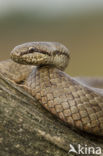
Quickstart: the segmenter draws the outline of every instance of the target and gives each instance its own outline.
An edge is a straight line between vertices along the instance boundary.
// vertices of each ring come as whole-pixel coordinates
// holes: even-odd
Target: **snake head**
[[[18,63],[23,64],[27,64],[39,66],[50,65],[55,66],[60,69],[63,70],[65,69],[68,64],[70,55],[68,49],[63,45],[59,43],[55,42],[29,42],[15,47],[11,52],[11,59]]]

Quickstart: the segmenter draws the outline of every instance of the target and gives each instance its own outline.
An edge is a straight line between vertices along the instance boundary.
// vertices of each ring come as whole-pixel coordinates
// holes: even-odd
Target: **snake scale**
[[[25,80],[22,86],[46,108],[50,112],[66,123],[70,126],[83,131],[93,134],[103,136],[103,90],[94,88],[86,85],[75,78],[73,78],[62,71],[67,67],[69,62],[70,54],[68,49],[63,45],[59,43],[55,42],[29,42],[24,44],[17,46],[13,49],[10,55],[13,61],[9,60],[8,62],[9,74],[16,82],[20,81],[25,78]],[[6,63],[4,60],[1,64],[2,70]],[[17,75],[14,76],[13,70],[14,66]],[[22,79],[19,77],[23,77]],[[17,76],[17,80],[15,80],[16,78]]]

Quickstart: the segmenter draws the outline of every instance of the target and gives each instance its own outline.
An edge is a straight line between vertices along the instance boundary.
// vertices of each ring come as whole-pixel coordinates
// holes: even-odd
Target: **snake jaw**
[[[45,64],[49,61],[49,57],[47,55],[40,53],[37,52],[33,53],[29,53],[23,52],[21,56],[21,53],[18,53],[14,52],[16,53],[11,52],[11,59],[14,59],[12,60],[18,63],[23,64],[38,65],[36,66],[40,65]]]

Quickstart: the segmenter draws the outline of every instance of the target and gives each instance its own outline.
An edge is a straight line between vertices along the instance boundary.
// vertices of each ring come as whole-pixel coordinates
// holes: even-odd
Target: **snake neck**
[[[31,86],[31,89],[35,89],[35,86],[37,89],[37,86],[45,86],[40,89],[46,89],[50,87],[52,87],[56,89],[56,90],[59,88],[55,88],[59,86],[62,89],[68,88],[68,92],[70,88],[76,88],[72,90],[72,92],[77,91],[79,88],[83,90],[81,91],[93,92],[93,94],[95,94],[99,92],[100,95],[100,92],[102,97],[103,95],[103,90],[101,89],[94,88],[86,85],[83,83],[79,81],[75,78],[73,78],[65,73],[54,66],[50,66],[46,65],[44,66],[34,67],[34,68],[30,74],[25,82],[25,87],[26,85],[29,89]]]

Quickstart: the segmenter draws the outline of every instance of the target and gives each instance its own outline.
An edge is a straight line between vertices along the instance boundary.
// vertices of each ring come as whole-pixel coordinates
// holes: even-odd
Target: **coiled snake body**
[[[11,58],[16,62],[22,64],[28,64],[37,66],[32,69],[32,71],[26,79],[24,83],[24,88],[33,96],[49,111],[53,114],[59,117],[59,118],[73,127],[92,134],[99,135],[103,136],[103,90],[96,89],[86,85],[71,77],[62,71],[63,70],[65,69],[68,64],[69,60],[69,55],[70,55],[68,50],[66,47],[59,43],[51,42],[29,42],[31,43],[26,43],[15,47],[11,53]]]

